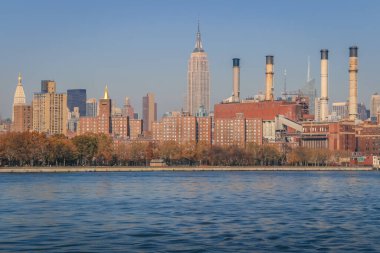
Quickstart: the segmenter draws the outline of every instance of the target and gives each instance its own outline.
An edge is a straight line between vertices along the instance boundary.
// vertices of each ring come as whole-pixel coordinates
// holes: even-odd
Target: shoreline
[[[183,172],[210,171],[376,171],[376,169],[369,167],[345,167],[341,166],[333,167],[303,167],[281,166],[274,166],[246,167],[219,167],[215,166],[195,167],[130,167],[126,166],[104,167],[97,167],[94,166],[90,167],[0,167],[0,173],[67,173],[90,172],[158,172],[162,171]]]

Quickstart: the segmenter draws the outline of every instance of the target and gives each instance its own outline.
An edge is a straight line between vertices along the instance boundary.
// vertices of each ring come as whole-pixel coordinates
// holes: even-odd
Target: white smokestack
[[[323,49],[319,52],[321,52],[321,87],[320,108],[320,117],[321,121],[324,121],[328,119],[328,113],[329,115],[328,108],[328,51],[327,49]]]
[[[238,58],[234,58],[233,61],[233,98],[232,96],[233,102],[239,102],[240,100],[240,59]]]
[[[358,111],[357,106],[357,83],[358,61],[358,47],[354,46],[349,48],[349,120],[353,120],[357,119],[357,115]]]
[[[266,87],[265,100],[269,101],[273,101],[274,100],[273,91],[273,80],[274,70],[273,66],[274,62],[274,57],[270,55],[266,56]]]

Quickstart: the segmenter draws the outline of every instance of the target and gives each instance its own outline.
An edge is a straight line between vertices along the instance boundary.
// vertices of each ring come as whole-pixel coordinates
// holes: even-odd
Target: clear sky
[[[160,115],[166,111],[179,110],[182,106],[187,83],[187,62],[194,45],[198,16],[200,20],[203,45],[208,54],[211,73],[211,105],[230,96],[232,91],[232,57],[241,58],[241,97],[248,97],[264,90],[265,76],[265,54],[275,55],[275,92],[277,97],[283,89],[282,69],[287,68],[287,84],[289,91],[298,89],[305,84],[307,69],[307,56],[311,59],[312,74],[319,90],[320,48],[330,49],[329,82],[330,101],[345,101],[348,96],[348,48],[352,45],[359,46],[359,101],[368,103],[371,94],[380,90],[380,50],[380,1],[284,0],[241,1],[205,0],[167,0],[89,1],[14,0],[0,2],[0,113],[3,118],[11,115],[11,106],[19,72],[23,73],[23,82],[28,102],[32,101],[32,93],[40,90],[40,79],[53,79],[57,82],[58,90],[63,92],[70,88],[86,88],[88,97],[100,98],[107,82],[111,98],[121,107],[124,96],[129,96],[137,111],[141,112],[142,96],[149,92],[155,92]]]

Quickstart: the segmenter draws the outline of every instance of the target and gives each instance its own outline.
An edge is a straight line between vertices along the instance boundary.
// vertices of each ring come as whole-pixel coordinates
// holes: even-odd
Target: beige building
[[[33,108],[33,130],[39,132],[50,134],[67,134],[67,121],[68,117],[67,100],[67,93],[56,93],[56,85],[55,81],[41,81],[41,92],[34,94],[32,106]]]
[[[188,64],[188,71],[187,102],[187,110],[190,114],[195,116],[199,109],[199,108],[203,107],[207,113],[211,112],[210,111],[210,79],[208,59],[207,54],[204,50],[202,44],[200,31],[198,26],[198,31],[196,35],[196,42],[195,47],[190,57]]]
[[[370,113],[370,117],[377,117],[377,113],[380,112],[380,95],[377,93],[376,93],[372,95],[371,98]]]

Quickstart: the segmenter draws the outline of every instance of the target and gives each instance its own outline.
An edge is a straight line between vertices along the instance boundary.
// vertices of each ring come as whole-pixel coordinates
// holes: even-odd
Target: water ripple
[[[0,252],[208,252],[380,252],[379,240],[380,231],[380,174],[375,172],[190,172],[147,172],[139,173],[13,174],[2,174],[0,180]]]

